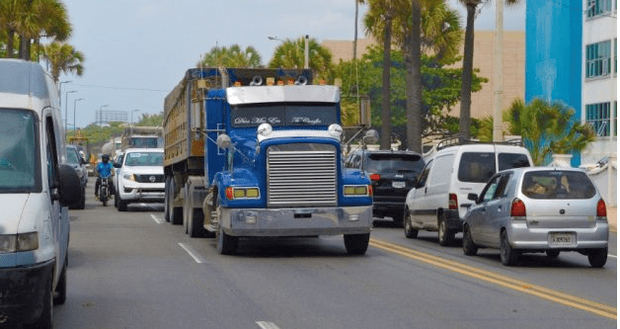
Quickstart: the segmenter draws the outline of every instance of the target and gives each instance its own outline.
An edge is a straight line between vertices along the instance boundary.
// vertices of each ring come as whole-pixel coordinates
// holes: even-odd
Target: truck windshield
[[[131,152],[127,154],[125,162],[125,166],[163,166],[163,152]]]
[[[137,148],[157,148],[158,146],[158,138],[156,137],[135,137],[131,138],[131,146]]]
[[[262,123],[270,123],[273,127],[282,126],[328,126],[333,123],[338,123],[338,108],[336,103],[273,103],[271,104],[255,104],[235,106],[231,108],[231,122],[233,127],[256,127]]]
[[[40,190],[40,178],[37,147],[37,121],[34,113],[30,111],[11,109],[0,109],[0,193],[20,193],[35,192]]]

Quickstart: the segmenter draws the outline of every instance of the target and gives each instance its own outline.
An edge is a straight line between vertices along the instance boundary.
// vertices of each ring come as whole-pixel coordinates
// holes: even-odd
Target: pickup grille
[[[153,175],[142,175],[136,174],[136,180],[137,182],[146,183],[160,183],[164,182],[164,175],[155,174]],[[151,181],[150,177],[154,177],[154,181]]]
[[[298,207],[321,206],[333,206],[337,204],[337,182],[336,149],[332,145],[311,143],[292,143],[294,144],[275,145],[268,148],[267,155],[267,191],[268,197],[267,201],[269,207]]]

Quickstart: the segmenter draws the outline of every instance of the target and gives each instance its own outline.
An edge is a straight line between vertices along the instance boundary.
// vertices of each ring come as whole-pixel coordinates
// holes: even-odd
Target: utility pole
[[[68,101],[68,94],[72,93],[76,93],[78,91],[72,90],[71,91],[67,91],[65,94],[65,135],[68,128],[68,111],[67,107]]]
[[[503,96],[503,16],[504,0],[495,0],[496,8],[496,23],[494,49],[494,100],[493,104],[494,108],[493,117],[493,142],[499,142],[503,140],[502,130],[503,130],[502,116]]]
[[[309,35],[307,34],[305,35],[304,56],[304,69],[308,69],[309,67]]]

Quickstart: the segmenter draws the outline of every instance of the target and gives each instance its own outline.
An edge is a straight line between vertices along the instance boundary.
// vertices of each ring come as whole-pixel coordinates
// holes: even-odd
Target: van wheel
[[[442,246],[446,246],[452,243],[453,242],[455,233],[447,228],[447,224],[445,220],[446,219],[441,218],[439,221],[438,230],[438,236],[439,244]]]
[[[42,306],[42,311],[40,317],[33,323],[29,325],[22,326],[27,329],[53,329],[53,307],[54,299],[52,291],[52,274],[50,277],[48,284],[49,289],[47,289],[43,297]]]
[[[463,241],[462,245],[463,247],[463,251],[465,255],[472,256],[476,255],[478,248],[478,247],[474,242],[471,236],[471,232],[469,227],[465,224],[463,235]]]
[[[365,234],[344,234],[344,242],[346,250],[349,255],[363,255],[366,253],[369,243],[370,232]]]
[[[122,212],[127,211],[127,202],[123,201],[122,199],[118,198],[119,199],[117,203],[118,205],[118,210]]]
[[[53,301],[54,305],[62,305],[65,303],[66,299],[66,276],[68,261],[68,257],[69,256],[65,257],[65,263],[62,271],[55,291],[55,295]]]
[[[408,214],[408,210],[406,207],[404,214],[404,232],[406,237],[415,239],[418,235],[418,230],[413,228],[412,222],[411,215]]]
[[[588,259],[591,266],[591,267],[596,268],[602,268],[606,263],[607,259],[608,249],[606,248],[600,248],[602,249],[597,249],[593,251],[588,254]]]
[[[515,251],[509,243],[506,232],[505,230],[500,233],[500,259],[502,264],[506,266],[512,266],[517,264],[519,253]]]

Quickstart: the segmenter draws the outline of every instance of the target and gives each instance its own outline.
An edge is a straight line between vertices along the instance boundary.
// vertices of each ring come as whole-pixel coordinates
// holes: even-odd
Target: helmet
[[[105,164],[106,163],[109,161],[109,155],[107,154],[103,154],[102,156],[102,160]]]

